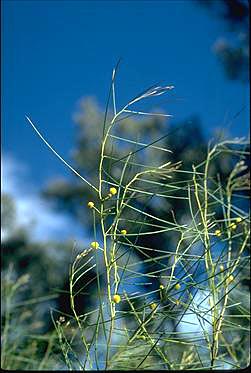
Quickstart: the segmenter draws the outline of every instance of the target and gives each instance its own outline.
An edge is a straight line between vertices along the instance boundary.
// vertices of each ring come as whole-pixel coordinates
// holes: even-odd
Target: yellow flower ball
[[[175,289],[178,290],[179,290],[181,286],[178,282],[175,286]]]
[[[160,284],[159,288],[162,290],[165,288],[163,284]]]
[[[111,187],[110,190],[111,195],[116,195],[117,193],[117,189],[115,187]]]
[[[231,223],[230,226],[231,229],[234,230],[238,227],[237,226],[235,223]]]
[[[220,265],[219,269],[220,267],[220,271],[224,271],[224,266],[222,265]]]
[[[94,249],[98,249],[99,247],[99,243],[95,241],[93,242],[92,242],[90,246]]]
[[[151,303],[150,306],[151,309],[154,310],[157,308],[157,304],[155,303]]]
[[[218,237],[220,237],[222,233],[221,232],[218,228],[217,230],[215,230],[214,234]]]
[[[176,305],[179,305],[180,303],[180,301],[178,299],[175,301]]]
[[[121,300],[121,299],[120,295],[116,294],[113,296],[113,300],[117,305]]]
[[[234,280],[234,276],[232,275],[230,275],[227,279],[227,283],[229,284],[230,283]]]
[[[122,231],[121,229],[121,234],[124,235],[128,234],[127,233],[127,230],[123,229]]]
[[[90,203],[89,201],[87,205],[91,210],[94,206],[94,203],[90,201]]]
[[[238,222],[239,224],[242,220],[242,218],[238,217],[236,219],[237,224]]]

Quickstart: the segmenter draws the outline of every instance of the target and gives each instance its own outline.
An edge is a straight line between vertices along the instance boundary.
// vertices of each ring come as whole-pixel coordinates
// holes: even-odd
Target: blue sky
[[[176,102],[165,103],[162,108],[174,115],[173,123],[196,114],[201,118],[205,135],[209,138],[216,127],[225,127],[232,117],[245,106],[245,110],[233,122],[230,131],[233,136],[247,135],[249,126],[248,87],[238,82],[232,82],[226,79],[222,68],[212,50],[212,45],[219,36],[227,35],[224,24],[190,0],[143,1],[103,1],[3,0],[2,5],[2,90],[2,150],[30,168],[31,181],[39,187],[55,176],[69,176],[69,172],[43,145],[25,121],[25,114],[30,116],[47,138],[66,159],[70,160],[70,152],[73,148],[75,135],[72,117],[77,102],[81,97],[90,95],[96,96],[99,103],[104,106],[107,95],[112,69],[120,56],[122,60],[118,80],[118,101],[122,104],[142,90],[156,83],[171,84],[175,86]]]

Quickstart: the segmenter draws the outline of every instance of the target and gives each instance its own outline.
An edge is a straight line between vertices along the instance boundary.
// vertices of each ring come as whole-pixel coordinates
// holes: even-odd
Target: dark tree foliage
[[[210,12],[213,17],[214,15],[224,22],[226,26],[226,31],[229,32],[228,37],[219,37],[216,41],[213,48],[216,55],[223,66],[226,76],[231,80],[239,80],[245,83],[249,82],[249,4],[249,0],[196,0],[196,3],[202,6]]]

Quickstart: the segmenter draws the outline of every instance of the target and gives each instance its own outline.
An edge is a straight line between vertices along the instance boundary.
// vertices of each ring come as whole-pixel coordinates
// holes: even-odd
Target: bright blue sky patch
[[[81,97],[91,95],[96,96],[101,106],[105,106],[112,70],[118,59],[122,58],[117,87],[118,93],[118,104],[122,105],[144,89],[156,83],[175,85],[174,100],[163,99],[159,101],[166,112],[175,115],[171,123],[190,118],[197,113],[202,122],[205,135],[209,138],[216,127],[227,127],[236,113],[244,108],[240,115],[232,121],[230,131],[233,136],[247,135],[249,122],[248,87],[238,82],[232,82],[226,79],[222,68],[212,50],[212,45],[218,37],[227,34],[223,23],[212,16],[192,1],[183,0],[155,1],[41,1],[4,0],[2,4],[2,54],[3,58],[2,81],[3,94],[2,101],[3,110],[2,115],[3,152],[7,153],[31,167],[33,182],[40,186],[54,176],[70,176],[63,164],[55,158],[34,134],[25,119],[25,114],[31,117],[41,131],[62,155],[69,160],[75,137],[72,115],[76,108],[76,103]]]

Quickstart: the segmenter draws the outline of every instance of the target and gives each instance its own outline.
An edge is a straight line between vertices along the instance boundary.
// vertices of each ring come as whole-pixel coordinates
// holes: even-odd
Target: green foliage
[[[140,370],[161,370],[166,369],[165,363],[161,360],[158,354],[154,351],[152,351],[152,346],[146,340],[142,340],[134,343],[134,344],[130,346],[126,345],[120,347],[118,352],[113,356],[109,365],[108,364],[108,369],[113,370],[135,370],[140,368]]]
[[[61,323],[55,323],[65,360],[69,368],[91,369],[95,366],[100,369],[135,369],[139,370],[156,367],[170,369],[220,368],[227,364],[239,368],[246,365],[245,353],[240,355],[239,344],[230,345],[229,337],[236,333],[236,340],[240,341],[236,321],[229,321],[234,315],[241,319],[246,315],[245,301],[234,303],[234,290],[239,291],[249,260],[247,248],[249,240],[248,216],[240,201],[247,199],[248,178],[247,167],[244,161],[248,154],[247,143],[241,139],[227,140],[211,143],[206,152],[204,147],[193,149],[199,158],[195,164],[193,154],[184,158],[184,164],[177,160],[186,148],[186,139],[179,138],[177,145],[181,149],[178,154],[158,142],[169,137],[165,136],[152,142],[149,136],[148,121],[132,121],[127,117],[135,114],[156,117],[160,119],[150,125],[159,124],[169,115],[144,112],[134,109],[134,105],[146,99],[164,94],[174,87],[153,87],[133,99],[121,109],[117,109],[115,91],[115,74],[114,70],[111,88],[113,105],[113,115],[108,110],[102,128],[100,124],[101,116],[92,110],[83,123],[99,129],[102,134],[99,151],[94,148],[96,136],[90,142],[89,148],[81,143],[75,157],[80,168],[84,166],[85,151],[99,154],[92,166],[97,175],[86,177],[79,176],[89,190],[90,201],[85,206],[90,209],[93,233],[92,242],[72,262],[70,273],[70,298],[73,315],[65,325],[75,323],[74,333],[67,336]],[[76,310],[76,296],[85,291],[86,285],[78,287],[79,281],[95,268],[95,273],[90,281],[96,285],[97,297],[96,306],[88,312]],[[186,322],[184,318],[190,312],[199,325],[198,334],[192,337],[178,328],[179,322]],[[244,321],[241,340],[246,341],[249,328]],[[45,143],[46,141],[28,117],[29,122]],[[81,173],[63,160],[66,165],[76,174]],[[196,301],[196,292],[203,297],[201,302]],[[81,345],[85,358],[81,360],[79,350]],[[132,137],[137,125],[139,137]],[[57,195],[55,191],[47,191],[47,195]],[[84,126],[83,134],[88,133],[88,126]],[[49,146],[52,151],[62,160],[59,154]],[[120,308],[120,303],[128,306]],[[242,350],[246,348],[242,342]]]
[[[27,274],[15,279],[15,274],[11,266],[2,279],[1,289],[3,302],[2,307],[2,315],[1,332],[2,338],[1,361],[1,368],[5,370],[47,370],[60,368],[60,356],[61,352],[56,346],[57,336],[55,332],[48,334],[41,335],[40,330],[43,322],[34,317],[34,304],[41,302],[40,298],[25,300],[22,296],[23,291],[29,287],[30,276]]]
[[[105,120],[94,102],[84,101],[82,111],[76,117],[79,130],[78,145],[74,154],[75,164],[73,169],[44,138],[31,120],[27,118],[34,130],[50,149],[79,178],[71,183],[60,181],[50,186],[44,194],[57,201],[62,208],[70,212],[90,229],[90,244],[78,251],[73,249],[69,273],[69,284],[64,290],[65,300],[68,304],[68,309],[62,305],[51,311],[52,320],[56,333],[42,334],[48,344],[38,352],[43,356],[43,367],[55,360],[60,368],[67,366],[69,370],[115,369],[128,370],[166,369],[173,370],[213,369],[231,367],[242,368],[248,365],[249,313],[249,295],[247,286],[249,279],[249,239],[250,235],[248,205],[249,178],[247,160],[249,155],[248,142],[243,139],[226,140],[221,138],[215,139],[206,147],[195,119],[192,126],[187,127],[186,123],[167,130],[169,115],[155,112],[142,112],[140,106],[146,100],[168,93],[173,87],[153,87],[137,96],[121,108],[117,108],[114,69],[111,86],[112,109],[106,111]],[[3,366],[13,367],[13,355],[8,346],[10,339],[10,326],[15,320],[14,311],[10,311],[11,298],[19,286],[12,285],[10,292],[5,293]],[[41,259],[48,262],[44,282],[51,285],[44,291],[49,293],[52,283],[62,290],[59,283],[68,271],[67,260],[61,264],[49,263],[49,256]],[[18,258],[34,248],[25,241],[15,247]],[[25,369],[37,366],[37,349],[26,362]],[[38,271],[38,264],[31,263],[30,272]],[[23,345],[29,351],[32,347],[27,339]],[[151,119],[136,120],[134,115]],[[63,277],[57,275],[64,266]],[[197,329],[190,331],[192,324]],[[28,302],[38,302],[36,298]],[[35,248],[39,254],[39,245]]]

